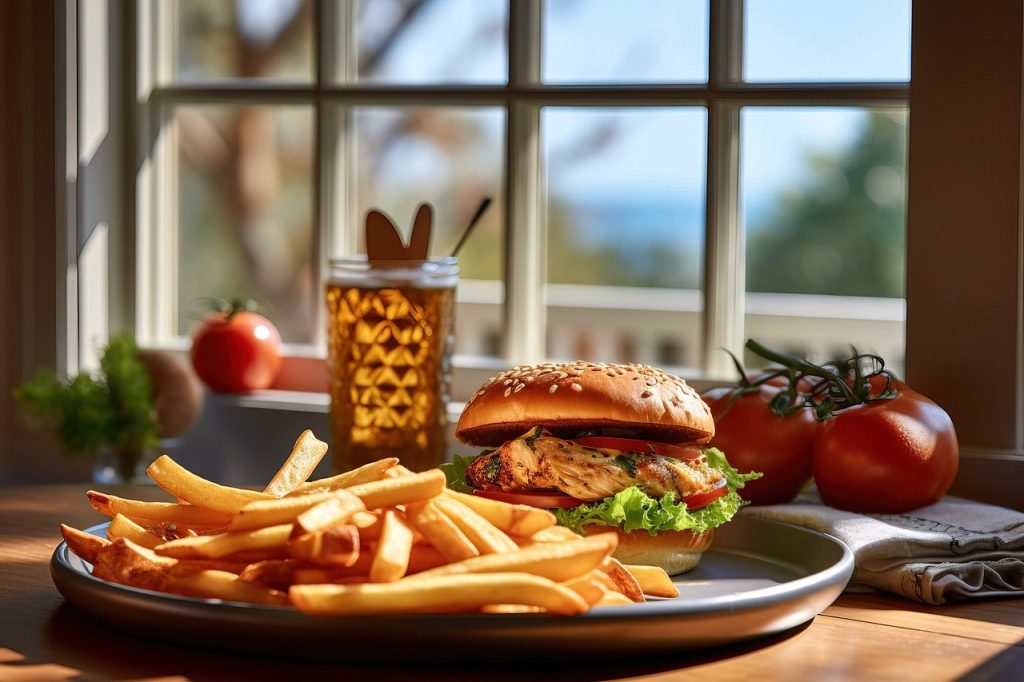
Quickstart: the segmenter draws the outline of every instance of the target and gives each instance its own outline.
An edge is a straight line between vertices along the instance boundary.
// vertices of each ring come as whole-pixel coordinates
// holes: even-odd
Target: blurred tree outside
[[[755,292],[793,293],[882,297],[904,297],[906,140],[905,113],[871,112],[860,136],[840,154],[813,154],[807,161],[813,172],[810,182],[781,189],[773,208],[763,222],[749,226],[747,249],[747,290]]]
[[[181,178],[181,311],[194,307],[193,296],[242,294],[264,299],[287,340],[302,341],[311,337],[313,273],[312,137],[285,130],[310,114],[284,117],[272,107],[222,107],[201,116],[199,106],[178,119],[183,170]],[[903,297],[905,222],[905,115],[873,112],[856,141],[839,154],[814,154],[807,160],[812,172],[808,180],[779,188],[771,210],[747,226],[747,291]],[[502,178],[480,175],[482,166],[453,161],[474,156],[464,150],[488,146],[492,128],[430,113],[428,108],[401,116],[375,132],[371,162],[360,169],[378,202],[404,227],[410,217],[399,213],[406,203],[428,198],[412,185],[397,187],[389,171],[397,162],[378,164],[374,161],[397,155],[415,139],[451,161],[451,176],[444,178],[449,222],[463,226],[484,193],[494,191],[498,200],[462,254],[462,276],[467,279],[500,279],[503,266]],[[312,53],[312,2],[290,2],[270,31],[245,16],[243,2],[200,3],[180,1],[182,32],[187,30],[192,68],[202,76],[204,65],[217,78],[227,74],[252,79],[305,73],[307,60],[293,55]],[[550,281],[613,286],[700,288],[700,268],[680,264],[701,262],[701,244],[645,241],[632,246],[587,239],[587,218],[577,212],[571,198],[550,196],[546,208],[549,252],[564,256],[548,259]],[[360,63],[367,72],[379,67],[402,33],[416,30],[415,21],[429,0],[406,0]],[[597,154],[622,131],[611,126],[582,137],[567,163]],[[468,52],[478,37],[465,36]],[[438,254],[449,245],[435,241]]]

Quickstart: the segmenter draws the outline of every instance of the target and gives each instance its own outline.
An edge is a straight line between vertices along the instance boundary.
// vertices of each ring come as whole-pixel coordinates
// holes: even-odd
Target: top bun
[[[710,410],[698,394],[681,379],[652,367],[632,364],[624,365],[578,361],[570,363],[550,363],[517,367],[491,378],[472,397],[463,411],[455,435],[464,443],[477,446],[496,446],[519,436],[536,426],[542,426],[557,435],[570,435],[588,429],[615,429],[664,442],[704,444],[713,437],[715,430]]]

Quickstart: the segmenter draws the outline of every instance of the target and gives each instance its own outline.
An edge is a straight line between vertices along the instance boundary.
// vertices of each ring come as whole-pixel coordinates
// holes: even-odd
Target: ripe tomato
[[[823,501],[828,505],[850,511],[868,513],[901,513],[937,502],[949,489],[957,473],[959,454],[957,440],[951,419],[941,407],[914,391],[905,391],[895,398],[858,405],[841,410],[823,423],[813,454],[813,474]]]
[[[198,376],[214,391],[224,393],[243,392],[269,387],[277,377],[281,366],[281,340],[278,331],[271,322],[261,315],[244,310],[231,313],[215,313],[205,319],[194,334],[191,351],[191,362]]]
[[[710,444],[724,452],[732,465],[741,471],[758,471],[764,474],[763,478],[748,482],[738,493],[753,504],[773,504],[789,502],[798,494],[811,476],[813,446],[818,430],[818,424],[810,409],[802,409],[784,418],[770,411],[769,402],[780,388],[772,386],[761,386],[757,392],[747,393],[732,401],[735,389],[724,387],[710,390],[702,396],[711,409],[717,431]]]
[[[474,490],[475,495],[512,504],[518,504],[547,509],[575,507],[581,505],[584,501],[556,492],[529,492],[525,491],[513,492],[494,490]]]
[[[693,511],[704,507],[727,494],[729,489],[726,482],[723,478],[716,486],[706,491],[690,495],[682,500],[686,504],[689,511]]]
[[[657,454],[683,460],[700,458],[702,452],[700,447],[692,446],[684,446],[638,439],[598,436],[588,436],[573,439],[574,442],[585,447],[599,449],[608,449],[633,453],[650,454]]]

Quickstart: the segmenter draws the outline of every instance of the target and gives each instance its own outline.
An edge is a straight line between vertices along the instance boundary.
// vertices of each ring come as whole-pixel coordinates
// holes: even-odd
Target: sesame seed
[[[504,392],[504,396],[506,397],[510,396],[512,391],[511,387],[507,388],[506,388]]]
[[[580,392],[584,389],[583,388],[579,383],[571,383],[571,388],[573,391]]]
[[[525,388],[525,384],[519,383],[521,384],[516,385],[514,389],[514,393],[517,393],[524,388]]]
[[[552,384],[549,389],[549,393],[553,393],[552,394],[556,392],[558,388],[558,384]]]
[[[641,395],[642,398],[647,398],[654,394],[649,390],[645,390]]]

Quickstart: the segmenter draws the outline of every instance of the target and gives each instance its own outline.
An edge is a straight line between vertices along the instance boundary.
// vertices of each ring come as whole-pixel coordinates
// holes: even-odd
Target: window
[[[248,294],[261,300],[296,353],[317,353],[321,343],[322,279],[328,257],[360,251],[362,214],[379,206],[408,231],[415,205],[425,199],[436,206],[434,253],[447,253],[483,195],[496,202],[463,253],[456,336],[460,367],[530,361],[548,357],[650,362],[698,376],[722,377],[732,372],[722,347],[741,354],[745,336],[824,359],[854,344],[903,364],[907,112],[910,32],[910,0],[839,0],[825,5],[808,0],[648,0],[626,4],[593,0],[280,0],[276,2],[176,0],[139,5],[140,144],[138,265],[139,331],[143,337],[166,344],[187,333],[203,297]]]

